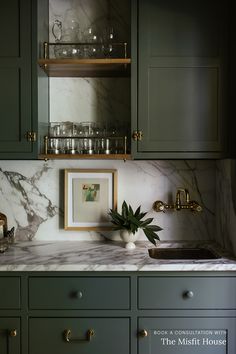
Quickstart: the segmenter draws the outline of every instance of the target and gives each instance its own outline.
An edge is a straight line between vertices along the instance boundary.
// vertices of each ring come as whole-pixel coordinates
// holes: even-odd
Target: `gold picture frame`
[[[112,229],[112,225],[109,219],[108,213],[110,209],[117,209],[117,171],[113,169],[64,169],[64,230],[70,230],[99,231]]]

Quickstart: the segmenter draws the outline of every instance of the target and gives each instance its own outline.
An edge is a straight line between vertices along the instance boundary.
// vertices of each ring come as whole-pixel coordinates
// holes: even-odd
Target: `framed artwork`
[[[109,219],[108,213],[110,209],[117,209],[117,170],[97,169],[66,169],[64,173],[65,186],[64,197],[64,230],[93,230],[95,231],[108,230],[112,229],[112,225]]]

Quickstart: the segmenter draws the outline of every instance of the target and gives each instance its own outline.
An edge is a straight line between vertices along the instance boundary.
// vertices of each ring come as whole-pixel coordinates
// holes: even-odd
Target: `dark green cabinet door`
[[[33,127],[31,73],[32,67],[31,63],[32,51],[31,41],[32,32],[31,21],[32,15],[31,0],[10,0],[10,1],[0,1],[0,31],[1,35],[0,42],[0,120],[1,124],[0,135],[0,158],[30,158],[34,157],[34,144],[26,140],[26,133],[32,131]]]
[[[129,342],[129,318],[31,318],[29,321],[29,354],[53,354],[51,353],[59,354],[76,354],[80,353],[87,354],[129,354],[130,343]],[[93,335],[90,338],[87,331],[92,330]]]
[[[182,318],[139,318],[139,354],[207,354],[235,354],[236,350],[236,340],[235,336],[236,326],[236,318],[203,318]],[[142,337],[143,333],[147,335]]]
[[[222,0],[214,1],[193,0],[193,1],[181,0],[177,2],[170,0],[138,0],[137,40],[138,44],[137,58],[134,51],[134,70],[137,74],[136,82],[137,92],[137,114],[133,113],[133,128],[143,133],[142,139],[133,143],[134,157],[186,158],[215,157],[220,156],[224,148],[224,138],[223,125],[227,124],[226,118],[227,78],[227,2]],[[135,106],[135,98],[132,102]]]
[[[18,318],[4,318],[0,317],[0,350],[1,354],[19,354],[21,353],[20,346],[21,341],[20,338],[21,337],[20,330],[20,319]]]
[[[0,310],[7,310],[12,309],[10,310],[16,309],[20,309],[21,305],[21,298],[20,287],[21,283],[20,281],[20,277],[0,277]]]

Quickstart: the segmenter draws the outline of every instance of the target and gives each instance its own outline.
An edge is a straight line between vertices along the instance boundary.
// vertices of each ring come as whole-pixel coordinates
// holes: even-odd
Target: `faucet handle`
[[[165,212],[165,204],[161,201],[155,201],[153,204],[153,210],[157,212]]]

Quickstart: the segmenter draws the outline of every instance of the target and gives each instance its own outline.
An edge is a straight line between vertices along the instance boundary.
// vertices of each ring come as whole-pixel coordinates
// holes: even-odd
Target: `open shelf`
[[[131,155],[129,154],[84,154],[40,154],[38,158],[43,160],[56,159],[97,159],[121,160],[131,160]]]
[[[130,77],[130,68],[131,58],[116,58],[114,59],[110,58],[108,59],[39,59],[38,63],[42,69],[46,72],[48,76],[53,77]]]

